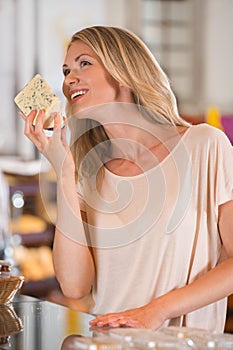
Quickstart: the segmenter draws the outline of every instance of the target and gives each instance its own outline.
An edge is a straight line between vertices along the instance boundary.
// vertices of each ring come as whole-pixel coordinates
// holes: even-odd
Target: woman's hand
[[[156,309],[152,303],[146,305],[138,308],[127,310],[123,312],[115,313],[110,313],[105,315],[101,315],[90,321],[90,325],[93,327],[107,327],[105,326],[114,327],[120,327],[122,326],[136,328],[140,328],[157,329],[162,326],[165,320],[162,313],[162,310]]]
[[[59,176],[65,171],[70,171],[74,172],[74,165],[73,158],[66,140],[66,122],[63,128],[61,124],[61,119],[58,113],[54,113],[54,128],[53,135],[50,137],[46,136],[43,130],[43,123],[45,115],[45,110],[41,109],[39,112],[36,121],[36,126],[33,125],[33,121],[38,111],[33,110],[27,117],[21,114],[25,122],[25,127],[24,134],[31,140],[38,150],[41,153],[45,156],[55,169],[57,176]]]
[[[98,316],[90,322],[91,326],[104,327],[104,326],[117,327],[123,326],[139,328],[146,328],[157,329],[166,321],[184,315],[213,303],[226,297],[233,293],[233,257],[230,257],[191,283],[180,288],[174,289],[167,293],[153,300],[148,304],[139,308],[126,311],[119,313],[109,314]],[[227,203],[227,207],[232,208],[233,200]]]

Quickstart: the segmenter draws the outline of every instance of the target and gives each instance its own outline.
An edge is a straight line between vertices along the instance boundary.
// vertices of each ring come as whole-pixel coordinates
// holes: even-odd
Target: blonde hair
[[[112,77],[122,85],[130,89],[135,102],[138,106],[142,106],[144,111],[149,111],[146,116],[156,123],[170,125],[179,125],[188,126],[189,124],[179,116],[178,112],[176,99],[171,89],[169,81],[167,77],[154,57],[141,39],[128,30],[116,27],[104,26],[93,26],[81,30],[73,35],[69,44],[68,49],[73,42],[80,40],[89,46],[100,59],[105,68]],[[96,122],[88,120],[87,122],[89,130],[76,141],[77,135],[71,139],[71,149],[78,169],[85,156],[96,144],[109,140],[101,125]],[[83,171],[89,176],[90,166]],[[96,159],[92,159],[88,164],[96,163]],[[71,135],[75,135],[75,131],[71,129]],[[96,154],[97,159],[100,156]]]

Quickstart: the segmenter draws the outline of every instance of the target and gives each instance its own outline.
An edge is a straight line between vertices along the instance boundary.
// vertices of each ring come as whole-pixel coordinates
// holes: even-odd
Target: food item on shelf
[[[23,234],[34,233],[38,233],[42,232],[46,230],[47,223],[44,220],[37,216],[29,214],[24,214],[15,220],[11,220],[10,223],[10,229],[13,234],[19,234],[17,233]]]
[[[42,246],[37,248],[28,248],[23,246],[15,247],[14,258],[15,260],[20,267],[21,271],[25,278],[25,281],[34,280],[40,280],[48,278],[54,277],[54,273],[51,248],[46,246]]]
[[[52,89],[46,81],[42,78],[40,74],[36,74],[32,79],[17,95],[14,100],[17,105],[26,117],[33,110],[45,109],[46,111],[44,123],[44,129],[52,129],[54,125],[54,112],[60,113],[61,107],[60,99],[56,96]],[[36,116],[32,124],[35,125],[36,120],[37,116]]]

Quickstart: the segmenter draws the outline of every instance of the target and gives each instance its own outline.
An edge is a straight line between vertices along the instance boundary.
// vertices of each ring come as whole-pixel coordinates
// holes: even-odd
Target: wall
[[[204,44],[203,61],[204,67],[203,71],[204,99],[203,101],[204,105],[215,104],[225,113],[231,113],[233,116],[233,22],[232,18],[233,14],[233,0],[205,0],[205,19]]]
[[[15,146],[11,139],[15,137],[15,119],[10,117],[10,116],[14,115],[14,108],[13,103],[9,103],[9,99],[13,96],[15,86],[14,85],[14,68],[15,64],[14,45],[14,21],[13,21],[15,14],[14,3],[12,0],[6,1],[1,0],[0,3],[0,44],[1,48],[0,63],[0,149],[1,151],[5,149],[9,150],[9,152],[15,152]]]

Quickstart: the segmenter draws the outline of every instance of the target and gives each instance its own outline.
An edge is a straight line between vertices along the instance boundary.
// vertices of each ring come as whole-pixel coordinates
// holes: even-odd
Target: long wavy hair
[[[80,40],[89,46],[99,58],[105,68],[112,77],[122,85],[130,89],[135,104],[143,110],[149,111],[145,117],[149,117],[152,122],[156,123],[174,126],[188,126],[189,124],[179,116],[176,99],[171,89],[168,78],[150,51],[141,39],[128,30],[117,27],[107,26],[93,26],[81,30],[73,35],[68,46],[68,51],[71,44],[76,41]],[[103,148],[108,147],[110,142],[103,126],[99,123],[91,119],[79,120],[72,119],[70,126],[71,134],[71,149],[75,162],[77,171],[76,175],[87,176],[94,175],[98,171],[98,178],[103,179],[104,169],[102,161]],[[67,116],[69,117],[70,106],[67,103]]]

